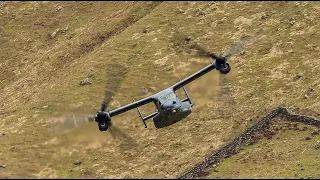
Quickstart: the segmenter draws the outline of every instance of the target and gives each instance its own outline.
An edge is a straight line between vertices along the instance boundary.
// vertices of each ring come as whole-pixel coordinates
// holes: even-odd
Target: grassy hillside
[[[318,62],[320,39],[319,41],[320,2],[8,2],[4,1],[0,9],[0,128],[0,165],[5,164],[6,168],[0,168],[0,178],[175,178],[227,143],[257,121],[260,116],[280,105],[295,109],[299,108],[301,113],[319,118],[320,66]],[[150,126],[145,130],[135,109],[112,119],[114,123],[124,133],[118,133],[117,139],[113,139],[109,132],[99,132],[96,124],[88,124],[65,133],[50,126],[53,118],[69,115],[74,112],[77,116],[94,114],[100,107],[106,88],[114,94],[108,108],[109,110],[155,93],[177,82],[179,77],[183,78],[209,64],[211,59],[199,57],[183,48],[184,42],[182,33],[212,52],[224,53],[244,34],[250,34],[250,40],[245,50],[231,57],[232,71],[224,78],[214,71],[189,84],[187,88],[195,106],[192,114],[184,120],[164,129],[156,129],[151,121],[146,123]],[[266,158],[272,161],[266,165],[278,170],[267,171],[263,168],[248,168],[239,165],[238,159],[231,159],[210,177],[231,177],[228,173],[231,168],[243,173],[232,177],[262,177],[295,178],[294,173],[286,173],[281,164],[286,164],[287,169],[295,169],[296,165],[290,157],[295,157],[297,162],[318,158],[319,150],[307,151],[302,155],[297,155],[301,149],[286,150],[281,146],[271,145],[263,151],[285,152],[289,155],[273,161],[274,157]],[[301,145],[299,137],[294,138],[294,133],[284,132],[278,136],[290,139],[286,144]],[[253,146],[247,147],[243,153],[248,155],[249,160],[254,158],[251,152],[258,151],[265,142]],[[303,171],[312,173],[317,171],[320,165],[318,161],[312,161],[313,165]],[[143,115],[154,111],[153,104],[141,108]],[[92,84],[84,86],[78,85],[83,78],[90,78]],[[275,144],[279,143],[277,139],[270,141]],[[319,136],[315,136],[313,142],[319,140]],[[75,165],[75,161],[81,161],[81,165]],[[143,93],[143,89],[148,89],[148,93]],[[183,93],[179,92],[181,98]]]
[[[311,179],[320,177],[319,170],[319,150],[320,146],[319,135],[319,129],[312,126],[298,123],[285,122],[279,118],[275,121],[272,121],[269,129],[264,133],[265,137],[256,142],[252,141],[248,145],[241,149],[239,153],[223,161],[220,165],[215,168],[210,168],[209,173],[206,177],[211,179],[222,178],[276,178],[280,177],[285,178],[302,178]]]

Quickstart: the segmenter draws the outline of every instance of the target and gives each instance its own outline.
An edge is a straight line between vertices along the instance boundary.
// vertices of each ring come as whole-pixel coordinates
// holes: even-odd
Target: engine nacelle
[[[108,112],[100,111],[97,114],[96,119],[95,117],[95,121],[98,123],[98,127],[100,131],[106,131],[108,128],[110,124],[111,120],[110,116]]]
[[[220,68],[221,69],[219,69],[222,74],[226,74],[230,72],[231,68],[231,66],[227,63],[223,64],[222,63]]]
[[[220,56],[218,56],[214,59],[216,59],[216,64],[220,64],[218,65],[226,63],[227,60],[226,57]]]

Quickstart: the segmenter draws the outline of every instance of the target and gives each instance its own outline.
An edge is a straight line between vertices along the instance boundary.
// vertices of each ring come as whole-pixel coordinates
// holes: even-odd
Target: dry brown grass
[[[260,116],[280,105],[319,112],[319,64],[317,60],[319,56],[319,2],[121,2],[5,2],[0,12],[0,103],[0,132],[6,135],[0,135],[0,164],[7,164],[6,168],[0,170],[0,178],[31,178],[42,177],[73,178],[175,178],[239,134],[253,123]],[[138,99],[148,95],[142,93],[142,88],[149,88],[149,93],[154,93],[177,82],[177,76],[182,78],[196,71],[210,62],[209,58],[200,58],[186,52],[177,52],[171,47],[173,34],[178,31],[190,35],[197,42],[213,52],[224,53],[243,33],[249,33],[254,35],[245,51],[230,58],[232,65],[232,73],[226,76],[229,84],[220,90],[218,72],[212,72],[186,86],[195,104],[193,114],[184,120],[165,129],[154,129],[152,122],[148,122],[149,128],[144,130],[136,111],[131,111],[113,118],[114,124],[126,134],[115,140],[109,133],[99,133],[96,124],[89,124],[64,134],[52,132],[48,125],[47,121],[53,117],[59,116],[69,111],[76,112],[80,115],[93,114],[98,110],[106,87],[117,90],[109,107],[111,109],[131,102],[133,98]],[[92,79],[92,85],[80,86],[78,82],[87,77]],[[116,76],[122,73],[114,65],[128,68],[124,78]],[[142,107],[144,114],[154,111],[154,106]],[[271,171],[265,177],[292,177],[275,174]],[[247,174],[261,173],[262,169],[251,169]],[[305,93],[308,88],[314,88],[313,92],[305,98]],[[77,160],[83,161],[79,167],[72,164]],[[308,157],[315,158],[317,154],[309,152]],[[52,40],[49,36],[56,31],[56,35]],[[117,89],[117,81],[121,81],[121,86]],[[58,11],[54,11],[57,6],[63,7]],[[282,164],[288,160],[283,157]],[[293,134],[284,134],[288,138]],[[232,169],[234,163],[228,163]],[[297,74],[303,77],[297,79]],[[220,177],[227,177],[222,173]]]

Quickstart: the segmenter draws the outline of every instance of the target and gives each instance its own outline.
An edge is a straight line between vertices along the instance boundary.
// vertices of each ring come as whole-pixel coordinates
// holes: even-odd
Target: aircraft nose
[[[176,113],[178,111],[173,107],[171,108],[167,108],[166,111],[167,113],[172,114]]]
[[[175,111],[174,109],[173,109],[166,109],[166,113],[170,115],[176,112]]]
[[[163,109],[165,113],[170,115],[178,112],[178,108],[180,107],[178,103],[176,103],[178,102],[174,100],[172,101],[168,101],[163,104],[162,109]]]

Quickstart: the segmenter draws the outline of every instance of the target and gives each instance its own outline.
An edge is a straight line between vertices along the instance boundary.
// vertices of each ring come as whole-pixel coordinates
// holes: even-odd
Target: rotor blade
[[[245,47],[247,42],[249,41],[250,36],[248,35],[244,35],[242,36],[241,36],[240,40],[233,44],[232,46],[223,56],[228,58],[229,57],[234,54],[241,52]]]
[[[197,50],[197,54],[198,56],[211,57],[213,53],[211,53],[203,47],[197,44],[194,44],[190,45],[190,48],[195,49]]]
[[[132,141],[133,139],[128,136],[124,133],[116,126],[111,122],[110,122],[108,131],[109,131],[113,138],[116,139],[120,138],[121,139]]]
[[[81,116],[73,114],[71,115],[66,115],[49,119],[49,126],[53,131],[60,132],[62,131],[63,132],[70,130],[74,128],[79,127],[90,122],[94,121],[94,117],[92,116]]]
[[[219,87],[220,89],[218,93],[217,94],[218,109],[218,114],[223,117],[228,117],[230,112],[233,112],[234,107],[235,103],[234,96],[229,83],[228,79],[225,74],[223,74],[219,73]]]
[[[109,129],[108,130],[113,138],[113,139],[117,139],[116,138],[115,134],[113,130],[115,127],[115,125],[114,127],[112,122],[110,122]]]
[[[112,124],[111,124],[108,130],[113,138],[119,140],[120,142],[120,150],[124,152],[127,151],[134,152],[139,145],[137,143],[134,139],[130,137],[116,126]]]
[[[124,79],[127,72],[127,68],[124,66],[120,64],[112,64],[107,67],[107,72],[106,89],[104,94],[104,98],[103,102],[101,106],[101,111],[105,111],[107,108],[111,100],[111,99],[120,87],[121,85],[121,83]]]
[[[228,79],[225,74],[223,74],[219,73],[219,83],[221,94],[222,92],[221,96],[224,96],[222,100],[226,101],[228,104],[231,104],[235,102],[234,99],[232,91],[230,87],[230,84]]]
[[[119,138],[126,141],[133,141],[133,139],[128,136],[120,130],[117,126],[113,125],[111,125],[110,128],[111,131],[109,132],[113,134],[112,135],[116,138],[118,137]]]
[[[218,56],[210,52],[203,47],[199,45],[195,42],[192,42],[191,36],[189,36],[179,31],[175,30],[175,31],[172,36],[171,41],[173,48],[174,49],[179,53],[186,52],[189,54],[192,52],[189,50],[197,50],[197,56],[210,57],[214,57]]]

